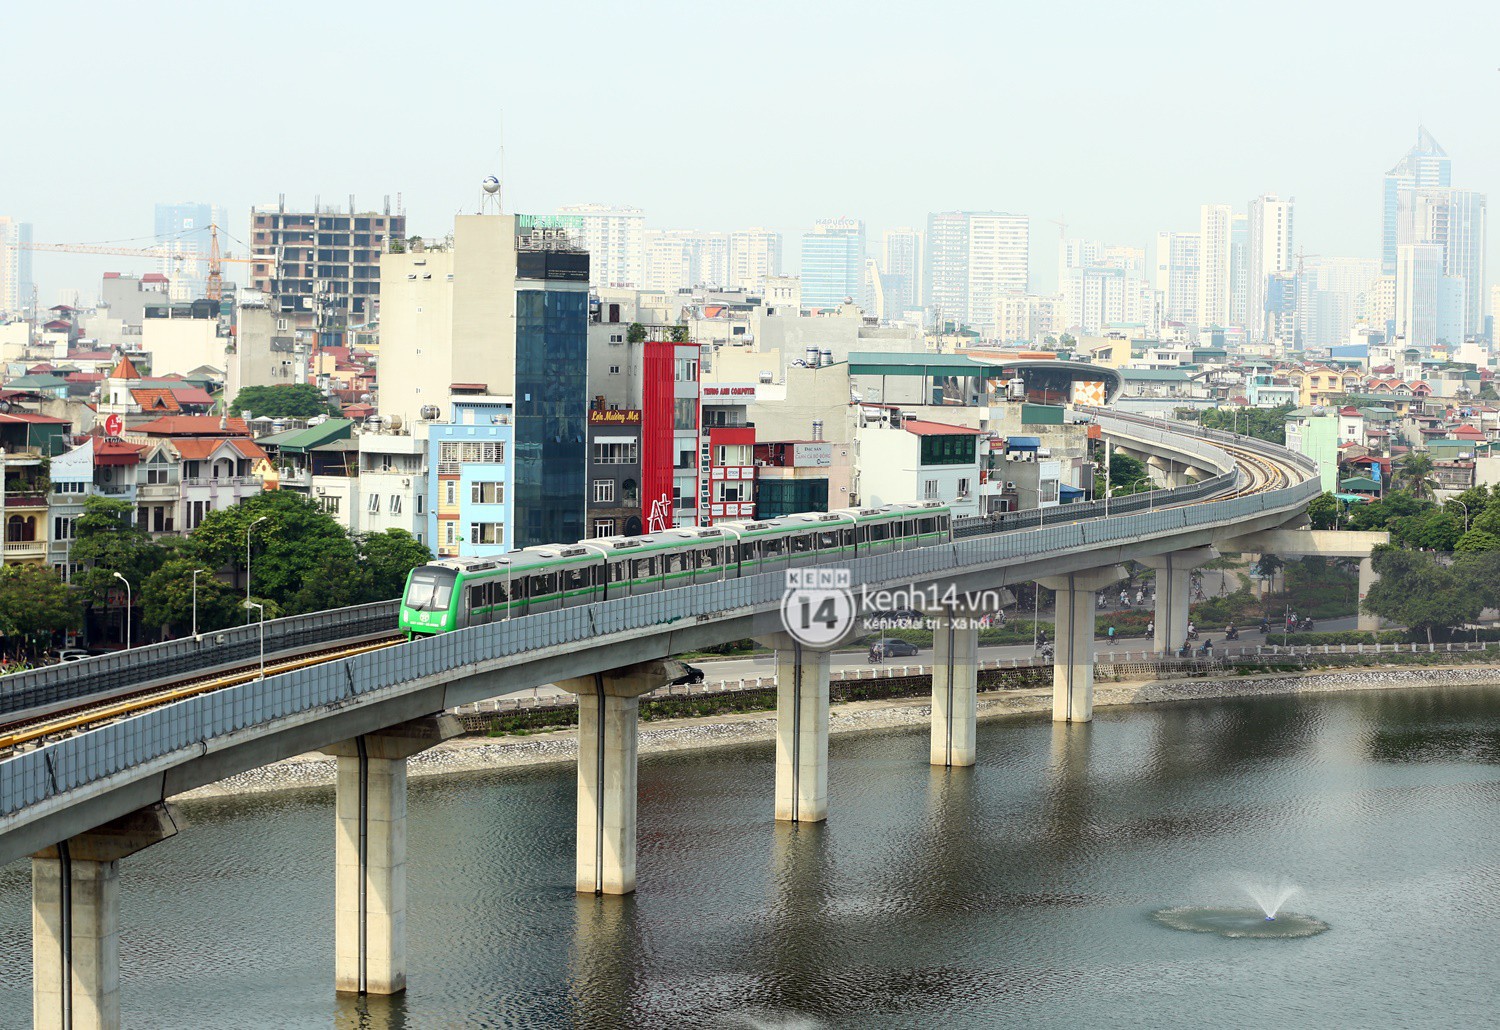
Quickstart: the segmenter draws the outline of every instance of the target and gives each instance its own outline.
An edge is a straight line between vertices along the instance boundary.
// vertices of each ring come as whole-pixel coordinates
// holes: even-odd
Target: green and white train
[[[399,614],[399,628],[410,636],[436,633],[625,596],[814,564],[830,563],[953,540],[950,507],[937,501],[786,516],[772,520],[720,523],[710,528],[682,528],[636,537],[604,537],[573,544],[541,545],[492,557],[443,559],[417,567],[409,575]]]

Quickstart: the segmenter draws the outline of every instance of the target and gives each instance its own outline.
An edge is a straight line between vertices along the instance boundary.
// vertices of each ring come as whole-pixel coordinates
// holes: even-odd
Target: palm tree
[[[1410,452],[1393,469],[1393,477],[1399,486],[1419,498],[1428,498],[1433,497],[1437,483],[1434,473],[1434,463],[1429,454],[1418,452]]]

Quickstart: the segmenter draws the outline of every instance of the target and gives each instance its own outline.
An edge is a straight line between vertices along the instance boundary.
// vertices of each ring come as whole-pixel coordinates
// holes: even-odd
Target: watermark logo
[[[831,645],[842,639],[854,625],[856,614],[855,602],[850,590],[850,574],[848,569],[809,568],[786,571],[786,587],[781,603],[782,622],[789,635],[805,646],[820,647]]]

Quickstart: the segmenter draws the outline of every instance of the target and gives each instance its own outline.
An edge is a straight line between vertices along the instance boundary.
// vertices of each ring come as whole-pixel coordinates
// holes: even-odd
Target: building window
[[[939,481],[936,479],[926,479],[923,484],[923,498],[926,500],[937,500],[940,498],[939,489]]]
[[[453,480],[444,480],[444,502],[445,506],[452,506],[457,504],[456,498],[457,482]]]
[[[957,484],[957,494],[959,498],[964,498],[968,497],[971,491],[970,480],[966,478],[960,478]]]
[[[689,397],[687,398],[676,398],[674,404],[674,428],[678,430],[694,430],[698,428],[698,402],[696,398]]]
[[[147,483],[152,485],[169,483],[169,469],[165,467],[150,467],[148,466],[146,470],[147,474]]]
[[[504,502],[504,484],[500,482],[473,482],[471,486],[471,503],[495,504]]]
[[[420,515],[424,513],[424,498],[422,494],[418,493],[416,496],[416,514]]]
[[[368,499],[367,511],[372,514],[376,514],[380,512],[380,495],[372,493]]]
[[[60,541],[70,540],[74,538],[75,517],[66,516],[54,516],[53,540]]]
[[[503,523],[491,522],[487,523],[473,523],[470,527],[470,542],[474,544],[497,545],[503,543]]]
[[[456,523],[452,520],[446,520],[442,523],[444,528],[443,539],[445,545],[452,545],[456,544]]]
[[[1039,489],[1040,499],[1041,503],[1057,502],[1059,495],[1059,485],[1058,481],[1052,480],[1041,481]]]
[[[402,510],[402,500],[401,495],[397,494],[390,495],[389,510],[390,514],[395,515],[401,514]]]
[[[593,537],[606,537],[615,535],[615,519],[596,519],[593,525]]]
[[[595,442],[593,446],[593,463],[598,464],[636,464],[638,460],[638,444],[634,440],[626,442]]]
[[[617,365],[610,365],[609,368],[609,375],[617,375],[621,374],[621,366]]]
[[[698,382],[698,361],[694,359],[677,359],[675,370],[675,382]]]
[[[615,501],[616,485],[614,480],[607,479],[593,480],[593,499],[595,503],[611,503]]]
[[[341,507],[341,498],[337,496],[323,496],[318,498],[318,502],[321,510],[330,515],[336,515],[340,513]]]

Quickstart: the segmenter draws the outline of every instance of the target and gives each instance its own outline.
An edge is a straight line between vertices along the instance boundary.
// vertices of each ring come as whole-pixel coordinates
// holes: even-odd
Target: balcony
[[[122,497],[133,496],[135,489],[134,485],[128,484],[96,484],[93,491],[97,494],[110,497]]]
[[[194,478],[184,478],[181,483],[185,487],[240,487],[258,484],[259,480],[255,477],[198,477]]]
[[[47,542],[43,540],[32,540],[30,541],[6,541],[4,547],[4,554],[7,559],[45,559],[47,555]]]
[[[137,497],[142,500],[165,500],[174,499],[180,494],[180,486],[176,481],[166,483],[146,483],[137,485]]]
[[[16,493],[6,493],[5,498],[5,505],[6,509],[17,508],[36,508],[45,509],[48,503],[46,493],[20,492]]]

